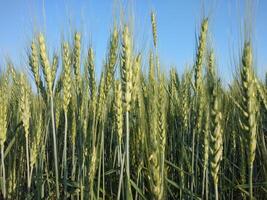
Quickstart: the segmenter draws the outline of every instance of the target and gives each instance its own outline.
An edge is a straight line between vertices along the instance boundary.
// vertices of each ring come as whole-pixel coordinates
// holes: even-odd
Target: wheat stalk
[[[131,42],[131,38],[128,26],[126,24],[123,30],[122,41],[122,49],[121,64],[122,62],[121,69],[122,88],[123,96],[123,101],[125,109],[126,115],[125,123],[126,127],[126,144],[125,148],[126,154],[126,165],[127,185],[127,197],[131,196],[130,179],[130,162],[129,141],[130,137],[129,128],[129,113],[131,104],[132,96],[132,74],[131,59],[132,51],[131,46],[132,48]]]
[[[47,53],[45,41],[44,36],[41,34],[40,33],[38,38],[40,51],[41,64],[46,82],[48,93],[48,97],[50,97],[50,104],[52,124],[53,138],[54,154],[54,158],[55,164],[54,162],[55,167],[56,185],[56,190],[57,198],[59,198],[59,192],[58,173],[57,147],[56,136],[55,126],[54,111],[53,91],[52,88],[52,74],[50,65]]]
[[[21,120],[23,125],[26,142],[26,154],[27,172],[27,185],[28,195],[30,192],[30,169],[29,150],[29,135],[30,117],[31,113],[30,112],[29,90],[27,85],[25,76],[22,74],[21,73],[20,80],[20,84],[21,92],[19,101]]]
[[[65,122],[64,141],[63,155],[62,160],[63,160],[64,178],[64,191],[66,191],[67,187],[66,183],[67,179],[67,171],[68,173],[67,166],[67,142],[68,122],[68,115],[67,117],[68,111],[68,107],[70,102],[71,96],[71,63],[70,52],[68,43],[64,43],[63,46],[63,51],[62,55],[63,59],[63,106]],[[65,197],[66,199],[66,194]]]

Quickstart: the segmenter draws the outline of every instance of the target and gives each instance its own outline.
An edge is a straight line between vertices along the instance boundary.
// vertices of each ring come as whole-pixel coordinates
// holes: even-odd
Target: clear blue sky
[[[210,17],[210,26],[211,44],[215,50],[220,73],[224,80],[230,81],[235,68],[235,63],[238,57],[240,51],[243,35],[242,21],[244,14],[244,0],[161,0],[56,0],[12,0],[6,1],[2,0],[0,4],[0,59],[1,67],[3,67],[4,60],[8,55],[15,63],[17,68],[25,68],[27,60],[26,55],[32,36],[34,32],[43,31],[47,37],[49,46],[51,52],[60,48],[60,43],[62,36],[66,39],[70,38],[71,34],[76,29],[82,32],[85,48],[92,44],[96,53],[97,70],[100,70],[106,50],[109,34],[114,20],[114,16],[119,17],[121,10],[130,13],[134,16],[134,35],[137,42],[136,50],[146,52],[152,47],[152,42],[150,20],[150,13],[152,9],[156,12],[158,25],[159,53],[162,65],[167,70],[172,65],[176,66],[178,72],[182,72],[186,65],[192,65],[196,47],[196,33],[198,33],[200,21],[205,13]],[[262,77],[267,70],[267,1],[263,0],[258,0],[254,7],[254,23],[253,39],[256,56],[257,71]]]

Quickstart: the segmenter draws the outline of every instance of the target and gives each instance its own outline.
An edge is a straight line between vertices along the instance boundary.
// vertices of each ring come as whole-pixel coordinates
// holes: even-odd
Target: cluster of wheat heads
[[[136,51],[133,33],[130,27],[126,24],[121,27],[115,26],[110,35],[107,52],[99,82],[97,79],[94,50],[91,46],[83,57],[82,33],[74,33],[73,42],[63,41],[59,52],[55,52],[51,59],[46,44],[46,39],[42,33],[35,36],[28,51],[28,64],[29,74],[18,72],[13,66],[11,61],[7,61],[6,70],[0,73],[0,135],[1,157],[1,193],[5,199],[145,199],[264,199],[267,195],[267,150],[266,146],[267,122],[267,85],[254,74],[254,59],[251,41],[245,41],[238,74],[229,87],[224,87],[217,72],[215,53],[207,43],[209,18],[203,19],[198,39],[196,56],[193,68],[187,68],[181,77],[174,68],[170,70],[169,76],[162,71],[157,49],[158,43],[156,15],[152,12],[151,21],[153,44],[148,57],[144,54]]]

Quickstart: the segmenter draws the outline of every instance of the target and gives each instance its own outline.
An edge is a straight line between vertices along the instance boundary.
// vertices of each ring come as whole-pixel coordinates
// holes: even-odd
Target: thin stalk
[[[93,115],[92,130],[93,137],[92,140],[92,149],[95,148],[96,148],[95,143],[96,139],[95,126],[95,109],[93,109]],[[89,181],[89,187],[90,195],[91,199],[94,199],[94,177]],[[95,175],[94,173],[93,177],[94,175]],[[92,176],[91,174],[90,176]]]
[[[202,191],[201,196],[203,200],[204,198],[205,184],[206,176],[205,178],[206,174],[206,170],[203,170],[202,184]]]
[[[32,177],[33,173],[33,167],[30,168],[29,182],[29,186],[31,186]]]
[[[196,152],[195,167],[195,177],[196,177],[200,176],[198,174],[198,169],[197,165],[198,167],[199,153],[199,137],[200,133],[198,131],[196,139]],[[195,184],[195,188],[198,188],[198,179],[196,178]]]
[[[66,198],[67,184],[67,171],[68,173],[67,166],[67,159],[66,155],[67,151],[67,136],[68,124],[67,113],[65,110],[64,114],[65,120],[65,125],[64,140],[63,156],[63,167],[64,173],[63,171],[64,177],[64,190],[65,196],[64,194],[64,199]]]
[[[253,197],[253,180],[252,182],[253,174],[253,165],[250,165],[249,168],[249,194],[250,200],[251,200],[255,199]]]
[[[103,189],[103,195],[102,199],[105,200],[105,161],[104,163],[105,159],[105,153],[104,138],[104,129],[103,127],[102,134],[102,143],[101,141],[102,145],[102,173],[103,173],[102,177],[103,187],[102,185]]]
[[[130,166],[129,162],[130,164],[129,153],[129,113],[130,112],[126,111],[126,171],[128,179],[130,176]]]
[[[53,98],[52,94],[50,98],[51,102],[51,112],[52,124],[53,138],[54,154],[55,167],[55,171],[56,187],[56,191],[57,199],[59,199],[60,195],[59,196],[59,191],[58,174],[58,166],[57,149],[56,134],[55,127],[54,110]]]
[[[83,155],[84,157],[83,148],[83,139],[81,129],[82,131],[81,127],[81,123],[78,123],[79,136],[78,141],[79,139],[78,144],[79,144],[78,161],[79,166],[78,175],[78,181],[80,185],[80,199],[84,199],[84,191],[83,178],[84,178],[82,174],[83,174],[83,162],[84,158]],[[78,110],[79,121],[81,121],[80,117],[81,113],[81,110]],[[80,94],[78,97],[78,102],[80,102],[79,100]]]
[[[27,171],[27,190],[29,196],[30,193],[30,173],[29,158],[29,147],[28,140],[28,136],[26,136],[26,157]]]
[[[215,200],[219,200],[218,193],[218,184],[216,183],[214,184],[215,190]]]
[[[104,160],[102,158],[103,154],[101,153],[104,146],[103,147],[103,142],[102,138],[104,130],[104,126],[102,120],[100,120],[101,126],[101,134],[99,134],[98,140],[100,145],[99,150],[99,157],[100,155],[99,159],[98,174],[98,178],[97,193],[97,199],[101,198],[100,197],[100,190],[101,178],[102,164],[105,164],[101,162]],[[96,129],[97,131],[97,128]]]
[[[72,146],[72,171],[71,180],[74,181],[75,179],[75,171],[76,167],[75,164],[76,166],[75,159],[75,144],[73,141]]]
[[[195,153],[194,155],[195,149],[195,132],[197,131],[193,130],[192,146],[192,153],[191,168],[192,171],[191,176],[192,176],[191,179],[191,198],[193,198],[192,193],[193,195],[194,180],[194,163],[195,163],[194,159]]]
[[[37,185],[37,199],[40,200],[42,196],[41,194],[42,192],[42,186],[41,177],[42,179],[41,174],[41,168],[42,170],[41,164],[38,164],[36,168]],[[40,163],[39,159],[38,162]]]
[[[120,173],[119,184],[117,196],[117,200],[120,200],[120,196],[123,180],[123,172],[125,156],[122,157],[124,158],[120,158],[121,160],[121,168]]]
[[[131,189],[130,182],[130,157],[129,153],[130,155],[129,148],[129,113],[130,112],[126,111],[126,180],[127,180],[126,182],[127,186],[126,191],[127,189],[126,199],[132,199]]]
[[[206,193],[205,191],[206,196],[206,200],[210,199],[209,198],[209,191],[208,184],[209,186],[208,182],[209,178],[208,180],[208,169],[206,169]]]
[[[97,199],[100,199],[100,184],[101,180],[100,182],[101,176],[101,167],[102,157],[101,159],[102,154],[100,152],[99,164],[98,173],[98,177],[97,192]]]
[[[2,172],[3,183],[2,184],[3,197],[6,198],[6,183],[5,172],[4,157],[4,146],[2,143],[1,148],[1,158]]]
[[[185,138],[184,131],[182,131],[182,149],[181,147],[182,151],[182,157],[180,168],[181,166],[181,172],[179,173],[183,173],[182,171],[184,170],[183,165],[184,167],[184,152],[185,146],[184,148],[185,144],[184,146],[185,142]],[[182,183],[180,191],[180,197],[182,200],[183,196],[183,192],[185,184],[184,181],[184,177],[182,181],[181,181]],[[164,162],[165,164],[165,161]]]

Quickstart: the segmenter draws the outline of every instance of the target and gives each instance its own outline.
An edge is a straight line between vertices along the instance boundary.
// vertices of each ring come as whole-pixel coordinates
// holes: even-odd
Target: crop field
[[[0,137],[1,157],[0,183],[1,199],[54,199],[125,200],[204,199],[226,200],[245,199],[267,199],[267,80],[258,77],[255,68],[256,63],[253,42],[250,37],[244,37],[234,79],[227,85],[221,80],[216,60],[216,54],[209,41],[213,34],[209,29],[210,17],[203,17],[196,34],[197,38],[193,65],[185,69],[180,75],[174,67],[167,72],[162,65],[158,51],[157,17],[155,12],[151,12],[150,35],[153,43],[148,54],[136,51],[131,23],[119,23],[113,26],[110,35],[100,75],[96,73],[95,57],[95,52],[92,46],[82,43],[83,34],[79,31],[75,32],[71,40],[63,40],[57,51],[50,52],[45,34],[41,32],[35,34],[27,51],[27,65],[24,70],[17,69],[9,58],[0,69]]]

